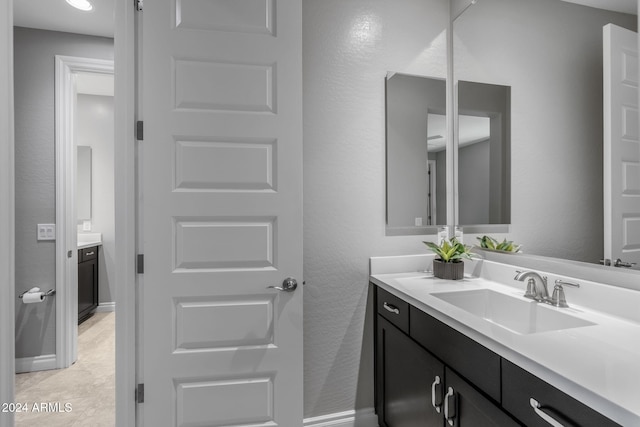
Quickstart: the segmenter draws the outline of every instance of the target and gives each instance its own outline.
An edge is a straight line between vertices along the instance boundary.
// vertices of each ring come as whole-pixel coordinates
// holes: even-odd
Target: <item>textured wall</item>
[[[21,28],[14,28],[15,141],[16,219],[15,227],[16,239],[16,295],[34,286],[46,289],[55,287],[55,241],[37,242],[36,224],[55,222],[55,169],[54,98],[54,55],[63,55],[107,59],[113,59],[113,39]],[[55,299],[49,299],[44,303],[25,306],[16,299],[16,358],[29,357],[55,353]]]
[[[373,256],[424,252],[423,236],[385,237],[384,83],[387,71],[438,77],[446,77],[446,55],[445,30],[448,19],[448,1],[441,0],[305,0],[303,7],[304,170],[304,220],[305,327],[304,414],[308,417],[373,406],[372,318],[368,302],[368,257]]]
[[[102,232],[103,244],[99,253],[99,303],[115,302],[115,290],[114,286],[115,268],[114,258],[115,244],[114,175],[114,105],[113,96],[102,96],[81,94],[77,96],[76,145],[91,146],[92,153],[92,232]]]
[[[597,263],[603,254],[602,126],[602,27],[609,22],[635,30],[637,23],[635,16],[614,13],[555,0],[483,0],[467,10],[455,23],[454,56],[456,79],[512,86],[511,99],[512,222],[510,238],[524,245],[524,250],[529,253]]]

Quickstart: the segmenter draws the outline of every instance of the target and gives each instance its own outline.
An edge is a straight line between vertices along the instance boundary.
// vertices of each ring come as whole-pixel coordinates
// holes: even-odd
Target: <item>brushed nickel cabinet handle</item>
[[[444,399],[444,415],[446,420],[449,425],[453,426],[455,422],[454,420],[456,415],[455,392],[453,388],[449,387]],[[453,402],[450,404],[450,400]]]
[[[393,305],[386,302],[384,302],[383,305],[384,308],[388,311],[393,313],[397,315],[401,314],[400,313],[399,309]]]
[[[545,421],[551,425],[555,427],[564,427],[564,425],[542,410],[539,402],[535,398],[530,398],[530,404],[536,414]]]
[[[442,401],[441,400],[439,398],[437,403],[435,398],[440,397],[440,393],[436,393],[436,387],[441,384],[441,380],[439,376],[436,376],[433,383],[432,382],[431,391],[431,403],[432,405],[435,409],[437,413],[441,412]]]

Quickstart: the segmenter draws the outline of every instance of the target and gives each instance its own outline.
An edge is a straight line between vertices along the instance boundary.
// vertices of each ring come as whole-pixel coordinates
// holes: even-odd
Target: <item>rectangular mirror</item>
[[[446,224],[446,167],[445,163],[446,151],[446,84],[444,79],[431,78],[390,72],[386,79],[386,235],[416,235],[434,233],[439,225]]]
[[[446,82],[442,79],[395,73],[389,73],[386,83],[386,235],[419,235],[436,233],[437,227],[447,223],[446,155],[448,148],[446,122]],[[511,169],[510,165],[511,89],[506,86],[460,81],[458,85],[458,127],[457,178],[458,182],[457,223],[470,232],[506,230],[511,218]]]
[[[76,181],[76,213],[78,221],[91,220],[92,183],[92,168],[91,147],[85,146],[77,146],[76,159],[77,176]]]

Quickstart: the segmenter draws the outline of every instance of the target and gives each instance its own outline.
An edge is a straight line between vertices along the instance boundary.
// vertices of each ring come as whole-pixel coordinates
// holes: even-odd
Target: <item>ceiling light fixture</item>
[[[93,5],[87,0],[66,0],[67,3],[72,6],[80,10],[85,11],[90,11],[93,9]]]

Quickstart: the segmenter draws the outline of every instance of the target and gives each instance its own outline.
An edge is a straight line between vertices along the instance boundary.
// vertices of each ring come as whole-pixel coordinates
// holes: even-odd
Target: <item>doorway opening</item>
[[[56,273],[54,301],[49,301],[49,310],[55,306],[55,355],[21,357],[16,350],[16,399],[23,401],[39,401],[44,396],[51,396],[49,400],[62,403],[65,412],[76,412],[86,422],[85,410],[101,408],[100,419],[115,418],[115,282],[114,133],[114,63],[110,60],[63,56],[55,56],[55,216],[56,235],[55,244]],[[16,415],[16,421],[27,423],[39,415],[32,410]],[[37,312],[28,306],[24,311],[25,322]],[[17,311],[17,328],[21,325],[21,311]],[[87,320],[79,329],[78,324]],[[89,395],[94,401],[86,400]]]

